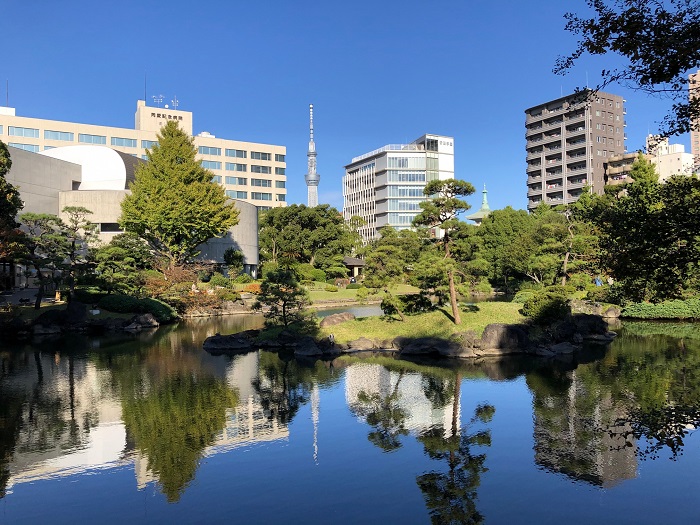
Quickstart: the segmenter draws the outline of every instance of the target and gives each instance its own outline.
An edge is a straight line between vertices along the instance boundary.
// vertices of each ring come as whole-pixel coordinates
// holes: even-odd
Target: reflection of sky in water
[[[42,386],[37,389],[37,372],[33,352],[27,352],[0,381],[4,407],[23,392],[24,408],[33,403],[35,429],[25,419],[11,454],[8,494],[1,500],[3,523],[72,523],[77,518],[105,523],[187,522],[294,523],[427,523],[430,518],[417,478],[431,472],[449,473],[447,461],[429,458],[418,437],[430,427],[448,428],[456,415],[463,436],[476,430],[490,430],[491,446],[473,445],[470,454],[484,454],[486,471],[480,475],[474,504],[487,523],[659,523],[691,518],[696,512],[693,495],[700,489],[696,468],[700,455],[697,437],[689,437],[681,459],[637,462],[631,449],[617,453],[590,431],[593,424],[619,414],[606,382],[594,382],[598,362],[582,365],[573,373],[566,368],[540,373],[530,367],[465,364],[459,371],[461,384],[457,414],[453,413],[454,401],[447,391],[441,407],[432,406],[426,393],[426,377],[439,384],[454,384],[455,369],[384,366],[369,362],[321,364],[311,368],[281,361],[271,354],[252,353],[232,358],[211,356],[201,351],[201,340],[212,331],[229,331],[231,319],[213,327],[201,323],[147,340],[102,341],[100,353],[81,353],[72,360],[41,347]],[[225,422],[203,450],[194,479],[185,486],[178,503],[168,503],[159,488],[158,475],[148,470],[148,459],[134,446],[134,436],[122,421],[122,397],[134,365],[150,387],[179,372],[212,378],[237,393],[237,405],[225,411]],[[399,409],[406,434],[397,433],[398,447],[386,453],[369,440],[376,408]],[[493,419],[488,423],[472,422],[475,407],[486,404],[496,407]],[[372,411],[353,408],[362,393],[374,394]],[[53,425],[51,434],[42,434],[39,424]],[[297,396],[298,406],[289,406],[290,391]],[[289,410],[291,421],[274,415]],[[75,420],[79,432],[71,434],[70,420]],[[615,480],[604,488],[595,483]],[[92,341],[85,339],[83,348],[90,349]],[[72,343],[79,352],[80,338]]]

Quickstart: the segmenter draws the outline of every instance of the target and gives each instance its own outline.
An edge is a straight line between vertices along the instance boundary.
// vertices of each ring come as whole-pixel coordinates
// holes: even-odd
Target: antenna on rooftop
[[[162,95],[157,95],[152,97],[154,101],[154,102],[160,109],[160,104],[161,104],[164,98],[165,97],[161,94]]]
[[[173,99],[171,101],[172,105],[175,110],[177,110],[179,105],[179,101],[175,95]]]

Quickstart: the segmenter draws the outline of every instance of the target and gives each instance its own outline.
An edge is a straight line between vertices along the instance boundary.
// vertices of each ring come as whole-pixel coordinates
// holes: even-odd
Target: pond
[[[243,316],[229,319],[192,321],[146,334],[92,338],[77,336],[0,348],[0,514],[2,523],[124,523],[209,522],[272,523],[663,523],[696,521],[700,443],[690,423],[700,420],[700,332],[695,326],[628,323],[609,349],[592,348],[566,361],[510,359],[475,362],[411,362],[382,357],[345,357],[329,361],[304,362],[262,351],[231,357],[212,357],[200,349],[206,336],[258,327],[259,317]]]

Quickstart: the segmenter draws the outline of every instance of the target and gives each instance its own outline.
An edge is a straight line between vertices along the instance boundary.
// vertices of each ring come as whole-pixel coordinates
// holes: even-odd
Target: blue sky
[[[559,0],[480,2],[470,0],[433,2],[401,1],[215,1],[201,2],[101,1],[3,0],[0,15],[0,31],[6,44],[0,68],[0,104],[5,104],[5,79],[9,80],[9,98],[18,115],[132,128],[136,101],[144,95],[144,73],[148,79],[148,104],[152,95],[163,94],[168,101],[177,95],[181,109],[194,112],[194,132],[208,131],[222,138],[286,145],[289,203],[306,203],[305,171],[308,136],[308,103],[314,103],[320,184],[318,200],[342,208],[341,177],[351,158],[389,143],[409,142],[428,132],[455,137],[455,176],[473,183],[478,192],[468,199],[474,209],[480,206],[482,184],[487,184],[491,208],[526,207],[524,109],[573,91],[576,86],[596,85],[601,69],[616,66],[616,57],[583,60],[567,77],[556,76],[551,71],[557,56],[575,48],[575,38],[564,31],[564,13],[569,10],[585,13],[585,0]],[[647,132],[654,132],[670,103],[625,89],[609,89],[627,98],[627,147],[631,152],[643,146]],[[672,139],[689,149],[688,136]]]

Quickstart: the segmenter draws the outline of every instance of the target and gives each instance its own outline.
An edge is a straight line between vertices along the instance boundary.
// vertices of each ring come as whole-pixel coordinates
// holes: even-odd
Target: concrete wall
[[[58,214],[60,209],[59,196],[60,191],[69,191],[73,189],[73,184],[81,183],[81,166],[65,161],[39,155],[16,148],[9,147],[12,163],[12,167],[6,177],[9,183],[17,187],[24,204],[24,208],[20,213],[31,212],[35,213]]]
[[[117,223],[121,213],[121,202],[129,192],[128,190],[82,190],[78,191],[59,192],[59,198],[60,210],[67,206],[82,207],[94,212],[87,217],[90,222],[101,224],[105,223],[112,224]],[[107,243],[117,234],[122,232],[104,232],[100,231],[99,237],[101,241]],[[60,217],[65,220],[68,218],[67,214],[59,213]]]

